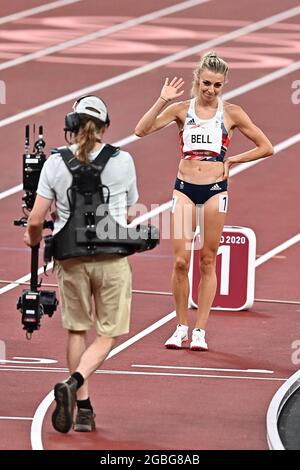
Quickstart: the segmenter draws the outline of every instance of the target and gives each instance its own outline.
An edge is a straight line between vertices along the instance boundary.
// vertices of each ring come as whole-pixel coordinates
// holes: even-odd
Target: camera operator
[[[62,309],[62,323],[67,332],[67,361],[71,376],[63,382],[57,383],[54,388],[56,407],[52,416],[52,422],[55,429],[60,432],[66,433],[73,427],[75,431],[91,431],[95,429],[95,415],[90,401],[88,389],[88,378],[103,362],[113,347],[118,336],[129,332],[131,296],[131,271],[127,257],[114,254],[91,254],[87,256],[76,256],[61,260],[55,260],[55,268],[58,280]],[[30,246],[38,244],[42,238],[43,223],[52,203],[56,203],[56,216],[53,235],[59,234],[70,217],[70,204],[67,191],[72,183],[72,175],[64,162],[60,153],[55,153],[50,156],[42,168],[35,203],[28,220],[28,225],[24,238],[25,243]],[[66,116],[66,123],[69,116],[78,120],[78,125],[73,132],[73,143],[68,147],[79,161],[88,164],[96,159],[105,146],[103,136],[110,123],[106,104],[97,96],[85,96],[75,102],[73,108],[74,112]],[[131,154],[116,148],[117,152],[108,161],[102,173],[102,183],[110,189],[109,212],[120,225],[126,225],[128,210],[138,199],[135,169]],[[96,337],[90,346],[86,347],[86,333],[94,323],[96,327]],[[73,415],[77,399],[77,414],[73,425]],[[92,313],[92,297],[94,298],[95,318]]]

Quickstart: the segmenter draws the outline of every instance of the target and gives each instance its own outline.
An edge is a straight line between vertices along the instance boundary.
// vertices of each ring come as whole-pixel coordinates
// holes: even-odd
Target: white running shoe
[[[169,349],[181,349],[183,344],[187,342],[188,342],[188,328],[183,325],[177,325],[176,329],[172,336],[165,342],[165,347]]]
[[[205,330],[199,329],[193,329],[192,338],[192,340],[190,344],[190,349],[193,350],[200,351],[204,351],[208,350],[208,346],[205,340]]]

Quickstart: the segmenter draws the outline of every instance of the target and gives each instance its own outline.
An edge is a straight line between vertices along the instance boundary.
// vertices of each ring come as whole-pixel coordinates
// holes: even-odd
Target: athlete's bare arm
[[[245,111],[239,106],[227,103],[225,108],[229,119],[231,130],[238,128],[243,135],[244,135],[255,144],[255,148],[228,158],[224,164],[224,180],[228,175],[228,171],[231,166],[236,163],[244,163],[273,155],[274,151],[272,144],[260,128],[255,125]]]

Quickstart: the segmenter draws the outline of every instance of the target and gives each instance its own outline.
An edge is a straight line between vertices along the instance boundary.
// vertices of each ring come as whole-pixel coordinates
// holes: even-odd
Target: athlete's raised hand
[[[181,78],[174,77],[169,84],[169,78],[166,78],[163,86],[161,92],[160,97],[167,102],[179,97],[180,96],[184,93],[184,90],[180,90],[184,84],[184,80]]]

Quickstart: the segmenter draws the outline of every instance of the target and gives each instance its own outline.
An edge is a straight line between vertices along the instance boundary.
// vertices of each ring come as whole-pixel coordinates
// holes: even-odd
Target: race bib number
[[[177,202],[178,197],[174,196],[173,196],[172,200],[172,204],[171,213],[174,214]]]
[[[219,197],[219,212],[222,213],[227,213],[228,203],[228,195],[220,194]]]

